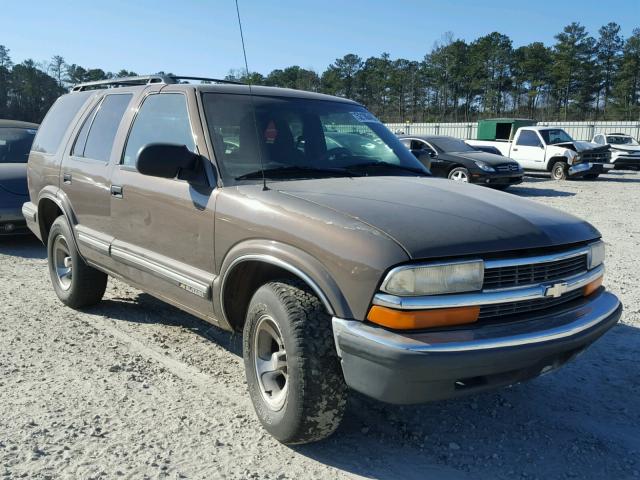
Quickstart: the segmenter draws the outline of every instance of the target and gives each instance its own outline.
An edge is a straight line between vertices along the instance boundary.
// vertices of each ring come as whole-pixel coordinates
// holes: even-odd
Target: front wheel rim
[[[554,172],[554,177],[557,179],[561,178],[563,175],[563,168],[561,167],[555,167]]]
[[[69,247],[66,240],[62,235],[58,235],[54,241],[52,251],[53,262],[56,275],[59,286],[64,290],[68,290],[71,286],[73,271],[73,264]]]
[[[462,170],[458,170],[458,171],[453,172],[450,177],[452,180],[462,182],[468,182],[468,178],[467,174],[463,171]]]
[[[282,409],[286,401],[289,383],[287,357],[283,338],[278,326],[271,316],[264,314],[257,320],[254,339],[253,358],[258,384],[262,398],[267,406],[272,410],[277,411]]]

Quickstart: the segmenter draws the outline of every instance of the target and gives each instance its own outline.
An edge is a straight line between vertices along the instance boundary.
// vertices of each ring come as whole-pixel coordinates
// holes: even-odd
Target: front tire
[[[59,299],[67,306],[78,309],[94,305],[101,300],[105,292],[108,276],[104,273],[88,266],[80,256],[75,246],[69,224],[64,217],[60,216],[53,223],[49,232],[47,244],[49,272],[54,289]]]
[[[568,163],[561,161],[557,161],[553,166],[551,170],[551,175],[554,180],[566,180],[568,176]]]
[[[467,168],[461,167],[456,167],[449,172],[448,177],[451,180],[467,183],[469,182],[469,172]]]
[[[347,391],[332,334],[331,319],[316,296],[312,294],[304,284],[287,280],[268,282],[257,290],[250,302],[243,333],[243,352],[248,388],[257,416],[266,430],[279,441],[286,444],[301,444],[320,440],[332,434],[339,425],[346,407]]]

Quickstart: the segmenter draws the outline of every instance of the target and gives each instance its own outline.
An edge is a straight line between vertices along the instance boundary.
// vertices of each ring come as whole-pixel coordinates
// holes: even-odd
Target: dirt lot
[[[103,304],[82,314],[60,304],[50,286],[43,247],[33,239],[0,240],[0,478],[203,478],[327,479],[331,478],[436,479],[505,478],[640,478],[640,174],[615,172],[596,181],[553,182],[547,178],[530,178],[511,193],[567,210],[592,222],[600,229],[607,243],[607,284],[626,304],[622,322],[574,363],[553,374],[496,393],[416,407],[392,407],[353,395],[346,420],[335,436],[319,444],[291,448],[280,445],[261,430],[245,390],[240,338],[223,332],[119,282],[111,281]]]

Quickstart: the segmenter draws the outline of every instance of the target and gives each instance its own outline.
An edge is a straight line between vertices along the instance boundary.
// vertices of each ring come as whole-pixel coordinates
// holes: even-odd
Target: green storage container
[[[477,138],[479,140],[487,140],[491,141],[500,140],[507,141],[512,140],[518,128],[532,126],[536,125],[536,121],[528,119],[498,118],[496,119],[487,119],[478,121]]]

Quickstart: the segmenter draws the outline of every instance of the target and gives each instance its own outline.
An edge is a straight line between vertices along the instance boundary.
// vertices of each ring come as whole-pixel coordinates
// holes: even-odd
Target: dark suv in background
[[[563,365],[613,326],[621,315],[621,302],[603,288],[604,245],[597,230],[584,221],[529,201],[467,184],[434,179],[394,135],[361,105],[345,99],[292,90],[231,84],[211,79],[208,84],[184,83],[193,79],[153,76],[122,79],[79,85],[53,105],[36,136],[29,160],[30,201],[22,207],[29,226],[47,246],[49,271],[55,292],[64,304],[79,309],[99,302],[111,275],[224,329],[242,332],[243,352],[249,393],[260,421],[280,442],[301,443],[322,439],[335,431],[346,408],[347,386],[384,402],[407,404],[464,395],[525,380]]]

